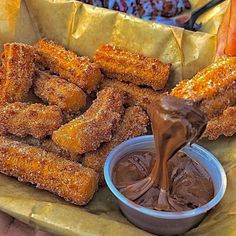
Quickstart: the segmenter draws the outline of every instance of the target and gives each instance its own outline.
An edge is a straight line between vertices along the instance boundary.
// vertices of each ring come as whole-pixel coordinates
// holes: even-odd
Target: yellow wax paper
[[[213,9],[200,18],[198,22],[203,22],[202,30],[209,33],[197,32],[191,32],[178,28],[161,25],[150,21],[145,21],[117,12],[95,7],[77,2],[66,0],[0,0],[0,48],[6,42],[16,41],[32,44],[41,37],[46,37],[64,45],[81,55],[92,56],[96,48],[101,44],[110,42],[116,45],[144,55],[158,58],[165,62],[172,63],[173,67],[168,87],[175,85],[180,80],[190,78],[213,61],[216,47],[216,33],[227,5],[227,1]],[[19,182],[15,179],[0,174],[0,210],[5,212],[34,227],[42,229],[57,235],[143,235],[149,235],[148,233],[137,228],[126,220],[119,210],[117,202],[107,188],[100,189],[91,202],[86,207],[80,207],[67,203],[60,198],[45,191],[35,189],[32,185]],[[214,153],[223,165],[227,173],[228,183],[226,194],[218,206],[214,208],[198,227],[188,232],[187,235],[236,235],[236,148],[236,136],[229,138],[221,138],[216,141],[201,140],[201,144]],[[193,10],[206,2],[206,0],[192,0]]]

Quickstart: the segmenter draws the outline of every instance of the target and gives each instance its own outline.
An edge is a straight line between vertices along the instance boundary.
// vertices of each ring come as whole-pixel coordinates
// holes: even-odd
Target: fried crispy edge
[[[114,88],[106,88],[99,92],[97,98],[86,112],[82,115],[73,120],[59,128],[57,131],[54,131],[52,138],[55,143],[61,147],[69,151],[81,154],[85,153],[89,151],[95,150],[99,147],[102,142],[107,142],[111,140],[112,134],[120,119],[123,112],[123,107],[125,95],[119,90]]]
[[[208,122],[207,127],[203,135],[203,137],[205,137],[211,140],[215,140],[222,135],[227,136],[231,136],[235,134],[236,132],[236,106],[232,107],[230,107],[226,109],[223,113],[224,114],[219,115],[219,116],[212,119]]]
[[[106,78],[106,79],[103,80],[100,86],[101,88],[112,87],[119,89],[127,94],[127,98],[125,101],[126,104],[130,106],[136,105],[140,106],[145,110],[147,110],[147,106],[153,101],[159,98],[160,94],[154,90],[149,88],[141,88],[138,86],[131,83],[127,83],[119,81],[120,80]]]
[[[33,48],[29,45],[24,44],[20,43],[5,43],[4,46],[4,50],[2,54],[2,72],[3,77],[1,81],[0,97],[1,95],[0,103],[12,102],[23,101],[27,96],[29,90],[32,85],[33,74],[35,70],[35,64],[34,66],[35,56],[35,52]],[[27,60],[25,59],[27,56]]]
[[[79,87],[74,84],[67,81],[57,76],[41,71],[37,70],[37,76],[34,80],[34,93],[45,102],[51,105],[55,105],[59,107],[62,111],[70,113],[76,113],[86,106],[86,94]]]
[[[170,74],[171,64],[165,64],[158,60],[154,58],[148,57],[125,50],[119,48],[113,45],[109,44],[104,44],[99,47],[95,52],[93,58],[95,62],[99,64],[103,72],[107,77],[120,80],[125,81],[131,82],[137,85],[144,85],[151,86],[154,90],[159,90],[164,88],[166,84]]]
[[[125,112],[119,125],[114,133],[112,138],[110,142],[104,144],[99,148],[95,151],[87,153],[85,155],[83,162],[82,162],[84,166],[91,168],[98,172],[100,176],[99,184],[104,185],[103,167],[107,156],[113,148],[121,143],[126,140],[137,136],[145,134],[147,131],[147,127],[149,122],[149,118],[143,109],[139,106],[132,106],[127,108]]]
[[[189,99],[193,100],[197,102],[207,99],[210,99],[217,95],[220,91],[225,90],[231,86],[236,80],[236,76],[234,72],[236,69],[236,57],[222,57],[205,68],[196,74],[192,79],[188,80],[183,80],[172,89],[170,95],[175,96],[180,98]],[[227,68],[228,74],[225,75],[224,73]]]
[[[85,205],[91,200],[97,188],[98,182],[98,175],[91,169],[81,166],[80,164],[69,161],[47,152],[39,148],[26,145],[19,142],[13,141],[4,137],[0,136],[0,172],[7,175],[17,177],[19,181],[25,182],[29,182],[36,185],[37,188],[44,189],[64,198],[66,200],[78,205]]]
[[[63,119],[60,109],[55,106],[48,106],[41,104],[37,103],[31,104],[19,102],[14,102],[16,103],[11,103],[0,106],[0,124],[2,133],[8,133],[18,135],[16,136],[24,137],[28,135],[32,135],[33,137],[41,139],[47,136],[52,134],[53,131],[57,129],[62,125]]]
[[[51,40],[46,40],[48,39],[44,38],[38,41],[34,46],[37,51],[39,56],[37,58],[38,63],[44,66],[49,68],[53,73],[57,73],[63,78],[75,84],[88,93],[95,90],[103,78],[99,66],[95,63],[90,61],[88,57],[80,57],[70,50],[66,50],[63,46],[58,44]]]

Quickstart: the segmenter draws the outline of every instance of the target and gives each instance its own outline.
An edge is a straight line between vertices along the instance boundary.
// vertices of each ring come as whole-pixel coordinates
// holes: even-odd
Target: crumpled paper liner
[[[116,12],[68,0],[21,0],[13,1],[1,0],[0,5],[0,47],[6,42],[16,41],[32,44],[41,37],[52,39],[75,51],[80,55],[92,56],[95,50],[100,44],[109,42],[132,51],[145,55],[158,58],[165,62],[172,63],[173,67],[168,87],[172,86],[181,80],[190,78],[200,70],[213,61],[216,47],[216,33],[226,6],[227,2],[213,9],[200,19],[204,24],[202,30],[209,33],[197,32],[191,32],[178,28],[161,25],[149,21],[145,21]],[[67,203],[58,197],[44,191],[36,189],[30,184],[21,183],[14,179],[0,174],[0,210],[9,214],[34,227],[42,229],[57,235],[149,235],[148,233],[139,229],[127,221],[120,211],[116,200],[107,188],[100,189],[91,202],[85,207],[80,207]],[[235,235],[236,213],[236,136],[229,138],[221,138],[216,141],[202,141],[201,144],[216,155],[224,166],[227,173],[228,183],[226,195],[219,205],[214,209],[210,213],[198,227],[187,233],[189,235]],[[197,8],[207,0],[192,0],[193,8]]]

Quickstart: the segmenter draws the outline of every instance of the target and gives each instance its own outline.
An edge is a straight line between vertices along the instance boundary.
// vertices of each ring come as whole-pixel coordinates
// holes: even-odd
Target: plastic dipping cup
[[[226,190],[226,175],[222,166],[213,154],[197,144],[187,145],[181,150],[194,160],[201,164],[210,175],[212,179],[214,187],[214,198],[206,204],[198,208],[192,210],[179,212],[167,212],[157,211],[142,207],[129,200],[118,191],[112,181],[112,176],[113,168],[120,159],[129,153],[140,150],[151,150],[155,149],[154,139],[153,134],[130,139],[122,143],[112,150],[105,163],[104,172],[106,182],[109,188],[119,201],[120,208],[129,221],[141,228],[151,233],[162,235],[175,235],[183,233],[200,223],[206,214],[208,212],[220,202]]]

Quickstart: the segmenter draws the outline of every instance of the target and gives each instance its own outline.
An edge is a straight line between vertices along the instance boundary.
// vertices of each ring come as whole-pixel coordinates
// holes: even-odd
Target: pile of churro
[[[110,45],[102,45],[96,50],[92,59],[77,55],[73,52],[54,42],[46,39],[41,39],[34,46],[18,43],[8,43],[4,45],[2,56],[2,64],[0,71],[0,173],[15,177],[20,181],[29,182],[39,188],[47,190],[77,205],[84,205],[88,203],[100,186],[104,186],[103,168],[106,159],[111,150],[127,139],[146,134],[149,129],[150,122],[146,110],[149,103],[159,98],[165,89],[170,74],[171,66],[156,59],[147,57]],[[204,137],[215,139],[222,135],[230,136],[236,132],[236,88],[236,58],[222,58],[199,73],[191,80],[181,82],[170,93],[171,95],[192,100],[208,115],[209,122]]]
[[[209,66],[198,73],[190,80],[185,80],[181,82],[172,90],[170,94],[177,97],[192,100],[197,103],[202,111],[207,114],[208,120],[207,128],[203,135],[211,140],[217,139],[220,135],[231,136],[236,132],[236,57],[221,57]]]

